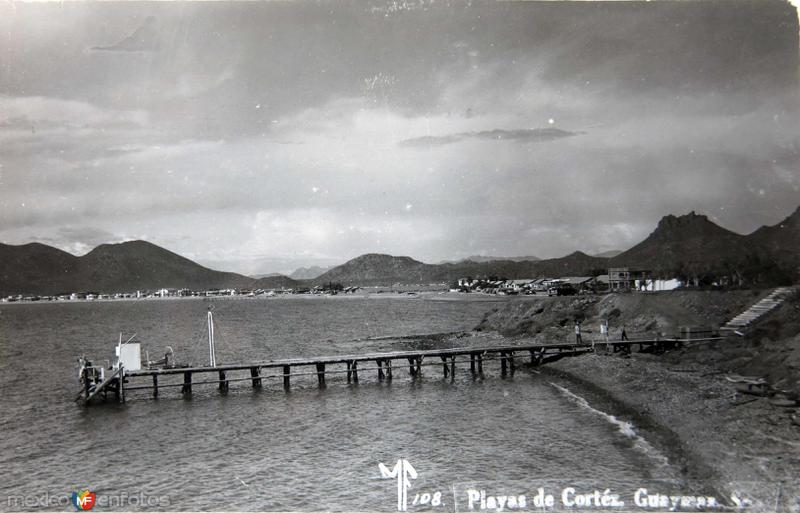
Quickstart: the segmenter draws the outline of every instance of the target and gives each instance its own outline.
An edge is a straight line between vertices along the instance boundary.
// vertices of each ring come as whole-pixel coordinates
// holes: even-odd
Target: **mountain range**
[[[800,207],[780,224],[762,227],[748,235],[741,235],[718,226],[705,216],[692,213],[681,216],[666,215],[644,241],[615,256],[591,256],[578,251],[559,258],[539,260],[495,259],[477,262],[471,258],[451,263],[427,264],[405,256],[365,254],[330,269],[297,270],[294,274],[298,279],[281,275],[256,278],[209,269],[170,251],[145,241],[133,241],[99,246],[81,257],[39,243],[12,245],[0,244],[0,296],[15,294],[58,294],[76,291],[119,292],[165,288],[186,288],[197,290],[216,288],[294,288],[335,283],[346,285],[381,285],[449,282],[464,276],[480,277],[531,278],[542,276],[590,275],[603,273],[610,267],[626,266],[651,269],[658,275],[695,277],[699,274],[734,275],[751,280],[767,275],[785,281],[798,279],[800,266]]]

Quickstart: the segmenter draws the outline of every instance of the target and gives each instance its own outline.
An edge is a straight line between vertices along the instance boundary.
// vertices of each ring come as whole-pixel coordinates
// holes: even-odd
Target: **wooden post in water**
[[[384,362],[380,359],[376,360],[376,361],[378,369],[378,378],[379,382],[384,380],[384,375],[382,363]]]
[[[228,382],[226,378],[226,374],[225,371],[220,370],[219,373],[219,381],[220,379],[219,387],[219,391],[223,393],[227,393],[228,391]]]
[[[501,367],[501,376],[504,377],[507,375],[507,359],[505,351],[500,353]]]
[[[391,362],[390,358],[385,360],[386,368],[386,377],[387,381],[391,381],[392,379],[392,371]]]
[[[90,380],[90,369],[84,367],[83,370],[84,387],[85,399],[88,400],[90,393],[90,389],[91,385]]]
[[[508,360],[510,365],[510,369],[512,376],[515,372],[515,368],[514,355],[513,351],[509,351],[511,352],[508,352]]]
[[[415,361],[416,360],[412,357],[408,357],[409,365],[409,370],[411,377],[416,376]]]
[[[446,356],[441,356],[442,363],[443,367],[443,374],[445,378],[448,377],[448,367],[447,360]]]
[[[318,383],[320,388],[324,388],[326,386],[325,379],[325,364],[323,363],[317,363],[316,366],[317,373],[318,379]]]
[[[475,361],[475,353],[470,353],[470,373],[474,375],[476,370]]]
[[[347,372],[346,370],[347,383],[351,383],[352,372],[351,367],[351,362],[347,361],[349,362],[346,362]]]
[[[417,376],[421,376],[422,374],[422,363],[423,357],[421,356],[417,356],[416,359],[416,368]]]
[[[285,391],[289,391],[290,389],[290,366],[288,365],[283,365],[283,384]]]
[[[181,390],[182,394],[189,396],[192,394],[192,372],[184,372],[184,382]]]
[[[252,386],[257,389],[262,387],[262,381],[260,375],[260,367],[250,367],[250,371],[252,379]]]
[[[478,373],[479,375],[483,375],[483,364],[482,366],[483,357],[482,353],[479,353],[475,356],[477,356],[477,365]]]
[[[358,373],[357,366],[358,362],[353,360],[352,364],[353,380],[354,383],[358,383]]]
[[[153,387],[153,398],[158,398],[158,377],[157,373],[152,375]]]
[[[451,356],[450,361],[450,374],[451,382],[454,382],[455,374],[455,356]]]

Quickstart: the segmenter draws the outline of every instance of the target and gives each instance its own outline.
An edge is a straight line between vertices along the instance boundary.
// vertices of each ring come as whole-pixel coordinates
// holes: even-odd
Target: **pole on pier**
[[[505,351],[500,353],[501,369],[501,376],[504,377],[507,375],[507,359]]]
[[[376,360],[378,371],[378,380],[383,382],[384,378],[383,363],[383,360],[379,359],[377,360]]]
[[[253,388],[261,388],[262,382],[260,376],[260,367],[250,367],[250,371],[252,379],[252,384]]]
[[[153,398],[158,398],[158,377],[157,373],[152,375],[153,387]]]
[[[183,395],[190,396],[192,393],[192,372],[184,372],[184,380],[183,385],[181,391]]]
[[[443,374],[445,378],[448,377],[448,368],[447,357],[445,356],[441,356],[442,363],[443,369]]]
[[[354,384],[359,382],[357,366],[358,362],[357,361],[353,361],[352,364],[352,374]]]
[[[455,377],[455,356],[451,356],[450,361],[450,372],[451,382],[453,382]]]
[[[285,391],[289,391],[290,389],[290,365],[284,365],[283,368],[283,384]]]
[[[325,380],[325,364],[323,363],[317,363],[316,366],[318,381],[319,387],[323,389],[326,385]]]
[[[213,313],[209,307],[208,316],[208,329],[209,351],[209,366],[216,367],[215,348],[214,334]]]
[[[386,370],[386,377],[387,381],[391,381],[392,379],[392,371],[391,362],[390,358],[385,360]]]

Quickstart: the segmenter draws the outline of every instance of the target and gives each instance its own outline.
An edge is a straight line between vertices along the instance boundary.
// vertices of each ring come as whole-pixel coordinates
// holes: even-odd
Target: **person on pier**
[[[576,337],[576,344],[581,344],[582,342],[581,331],[581,327],[580,322],[576,319],[574,329]]]

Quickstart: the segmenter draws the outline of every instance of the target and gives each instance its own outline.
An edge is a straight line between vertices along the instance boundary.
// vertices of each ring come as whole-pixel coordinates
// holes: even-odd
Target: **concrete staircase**
[[[757,302],[722,326],[720,330],[738,331],[746,329],[752,323],[768,312],[774,309],[784,302],[785,298],[794,290],[792,287],[781,287],[775,289],[768,295]]]

